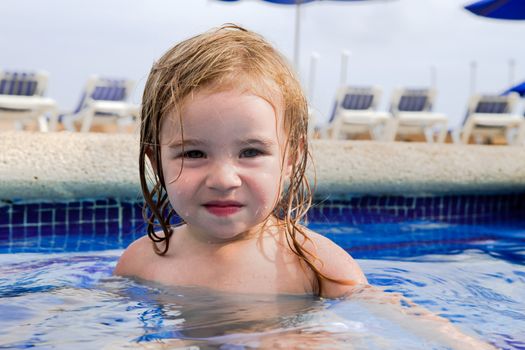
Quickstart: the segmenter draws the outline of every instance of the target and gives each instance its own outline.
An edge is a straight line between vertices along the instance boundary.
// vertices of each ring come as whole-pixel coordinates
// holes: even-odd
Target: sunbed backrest
[[[373,102],[374,96],[373,94],[361,94],[349,93],[344,96],[341,106],[345,109],[356,110],[366,110],[370,108]]]
[[[42,77],[32,72],[12,72],[2,71],[0,74],[0,94],[9,95],[28,96],[43,95],[46,82],[42,81]],[[38,86],[42,83],[44,86]]]
[[[415,112],[428,111],[431,109],[431,105],[429,102],[429,94],[428,90],[420,89],[422,90],[405,90],[400,99],[397,108],[398,111],[404,111]]]
[[[103,78],[96,76],[92,76],[88,81],[85,90],[82,95],[78,105],[74,112],[77,113],[84,109],[89,100],[85,97],[89,96],[89,99],[94,100],[117,101],[125,101],[130,93],[129,89],[132,85],[129,80],[119,79]]]
[[[125,81],[121,80],[114,80],[104,79],[104,85],[97,85],[90,96],[94,100],[124,101],[127,96],[127,90],[125,85]]]
[[[379,88],[364,86],[346,86],[339,89],[337,95],[332,111],[329,122],[333,121],[339,109],[361,111],[375,109],[381,92]]]
[[[400,111],[424,111],[425,109],[428,98],[427,96],[402,96],[400,100],[399,106],[398,109]]]
[[[487,97],[485,101],[482,97],[478,103],[474,111],[476,113],[482,113],[499,114],[508,113],[509,109],[509,103],[505,100],[501,101],[495,100]]]

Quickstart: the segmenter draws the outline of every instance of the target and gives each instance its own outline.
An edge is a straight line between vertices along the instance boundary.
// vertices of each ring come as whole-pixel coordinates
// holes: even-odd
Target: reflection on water
[[[514,264],[525,265],[525,218],[520,218],[503,223],[491,224],[465,225],[418,221],[353,225],[328,223],[313,223],[309,225],[313,230],[321,233],[334,241],[339,245],[352,253],[355,258],[372,259],[401,259],[424,257],[430,254],[451,255],[460,255],[465,251],[477,250],[501,260],[505,260]]]
[[[148,310],[141,310],[138,318],[148,332],[135,340],[140,341],[167,338],[196,339],[209,338],[227,338],[230,333],[254,333],[267,331],[284,327],[293,329],[307,321],[311,317],[310,314],[322,306],[322,302],[306,296],[277,296],[234,294],[217,292],[202,288],[180,287],[166,287],[144,282],[140,284],[131,284],[119,290],[120,296],[136,300],[142,307],[147,299]]]
[[[120,251],[108,251],[97,253],[73,254],[0,254],[0,347],[13,348],[95,349],[144,348],[241,349],[261,348],[352,349],[386,348],[391,349],[433,349],[458,348],[435,330],[442,324],[416,315],[418,311],[392,296],[373,289],[359,290],[347,300],[327,300],[306,296],[274,296],[231,294],[190,287],[169,287],[110,276]],[[525,347],[525,294],[525,267],[472,251],[460,255],[419,257],[417,262],[409,261],[363,260],[359,261],[372,284],[400,293],[426,308],[451,320],[466,333],[491,342],[504,349],[519,349]]]

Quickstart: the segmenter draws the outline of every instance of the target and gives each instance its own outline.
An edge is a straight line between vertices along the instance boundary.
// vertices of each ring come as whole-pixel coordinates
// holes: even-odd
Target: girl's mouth
[[[233,201],[210,201],[203,205],[207,211],[214,215],[222,217],[232,215],[239,211],[243,206],[241,203]]]

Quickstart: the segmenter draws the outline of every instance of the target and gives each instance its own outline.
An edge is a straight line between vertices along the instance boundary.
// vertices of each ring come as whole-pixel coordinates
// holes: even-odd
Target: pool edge
[[[316,196],[343,197],[347,195],[392,195],[423,196],[428,195],[514,193],[525,192],[525,147],[411,143],[396,142],[386,143],[367,141],[340,141],[314,140],[310,143],[316,171]],[[138,171],[138,136],[129,134],[69,133],[2,132],[0,136],[0,193],[0,199],[64,199],[108,197],[119,198],[140,198]],[[313,172],[310,166],[309,177],[313,182]]]

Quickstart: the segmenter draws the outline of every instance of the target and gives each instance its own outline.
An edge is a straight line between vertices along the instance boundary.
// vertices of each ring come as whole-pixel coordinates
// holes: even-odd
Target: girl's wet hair
[[[259,35],[236,25],[229,24],[182,41],[166,52],[152,67],[145,87],[142,104],[139,165],[141,188],[145,199],[144,214],[147,221],[147,231],[157,254],[164,255],[168,251],[172,234],[173,220],[177,215],[169,202],[162,170],[160,135],[163,120],[168,117],[176,117],[183,136],[181,108],[186,99],[202,89],[222,91],[239,87],[265,99],[277,110],[282,111],[286,141],[285,152],[292,161],[291,173],[272,214],[283,227],[290,250],[315,272],[316,280],[314,290],[321,294],[321,279],[336,281],[321,273],[314,263],[318,258],[303,246],[309,240],[302,223],[311,204],[312,196],[310,186],[305,174],[309,155],[307,134],[308,126],[308,109],[306,100],[299,83],[286,61],[268,42]],[[154,167],[149,167],[147,157]],[[163,234],[155,232],[159,227]]]

